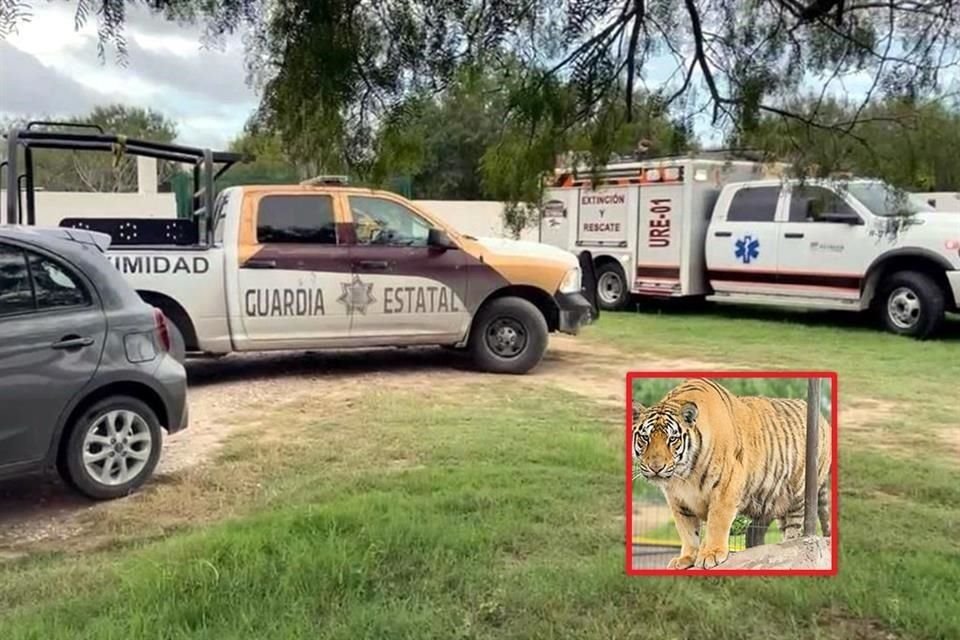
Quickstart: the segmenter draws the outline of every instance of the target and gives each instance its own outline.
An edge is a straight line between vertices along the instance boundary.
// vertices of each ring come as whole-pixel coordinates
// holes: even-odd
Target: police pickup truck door
[[[708,278],[714,291],[721,294],[776,294],[780,292],[776,281],[777,273],[778,211],[784,204],[780,184],[768,184],[754,185],[748,184],[732,192],[724,191],[716,207],[717,212],[726,211],[726,219],[713,219],[709,225],[706,246]]]
[[[867,268],[870,254],[859,249],[870,241],[862,218],[845,196],[823,186],[808,184],[794,186],[788,195],[787,219],[779,225],[778,283],[785,294],[796,296],[840,298],[854,300],[859,300],[862,277]]]
[[[432,224],[401,201],[381,195],[344,195],[353,226],[354,240],[349,253],[353,272],[351,283],[343,288],[336,302],[352,317],[351,338],[362,343],[459,340],[465,333],[470,320],[465,305],[467,281],[465,252],[457,248],[446,249],[428,246],[428,233]]]
[[[334,197],[329,193],[303,189],[292,191],[269,190],[247,193],[242,207],[237,258],[238,302],[241,324],[240,331],[234,333],[237,349],[289,348],[346,343],[349,337],[350,317],[337,299],[345,285],[351,282],[349,247],[340,240],[334,205]]]

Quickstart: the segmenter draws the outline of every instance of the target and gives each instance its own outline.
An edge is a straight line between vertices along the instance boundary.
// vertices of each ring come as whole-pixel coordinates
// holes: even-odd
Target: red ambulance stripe
[[[752,283],[779,286],[798,286],[852,290],[859,290],[863,279],[859,276],[854,276],[843,274],[833,274],[801,272],[781,272],[738,270],[728,269],[730,270],[712,270],[708,272],[708,278],[712,281],[722,281],[748,284]]]
[[[654,266],[638,265],[636,272],[637,278],[650,277],[656,278],[679,279],[680,275],[680,270],[679,266]]]

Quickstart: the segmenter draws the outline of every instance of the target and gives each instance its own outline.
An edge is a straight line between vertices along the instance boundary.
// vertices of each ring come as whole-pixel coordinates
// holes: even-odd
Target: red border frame
[[[835,576],[838,571],[839,522],[838,515],[838,374],[833,371],[754,371],[733,370],[727,371],[633,371],[626,373],[625,442],[625,508],[626,512],[625,567],[627,575],[666,576],[682,577],[687,576]],[[632,429],[633,381],[639,378],[826,378],[831,381],[831,533],[831,569],[683,569],[637,569],[632,566],[633,547],[632,486]]]

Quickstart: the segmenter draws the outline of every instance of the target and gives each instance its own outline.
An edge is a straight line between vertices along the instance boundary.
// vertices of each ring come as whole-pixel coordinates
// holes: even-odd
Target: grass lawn
[[[825,321],[784,322],[771,315],[725,314],[607,314],[581,338],[624,351],[724,363],[736,367],[837,369],[840,375],[840,574],[834,578],[645,578],[624,576],[622,410],[580,395],[517,378],[478,377],[468,388],[437,387],[405,391],[371,391],[345,407],[333,406],[320,395],[246,409],[240,418],[250,425],[224,450],[209,482],[225,493],[252,479],[264,488],[238,515],[226,521],[187,527],[163,538],[124,544],[81,555],[43,554],[0,565],[0,638],[22,638],[345,638],[743,638],[767,635],[788,638],[960,638],[956,593],[960,592],[960,486],[956,453],[960,336],[921,344],[856,326],[832,327]],[[844,409],[873,399],[893,407],[864,421],[869,430],[844,432]]]

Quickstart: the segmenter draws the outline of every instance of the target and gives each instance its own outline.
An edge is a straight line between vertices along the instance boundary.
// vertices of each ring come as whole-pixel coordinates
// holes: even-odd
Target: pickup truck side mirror
[[[430,228],[428,232],[427,243],[429,247],[435,248],[440,250],[457,249],[458,247],[450,238],[446,232],[437,228]]]
[[[864,224],[863,220],[855,212],[824,212],[819,217],[820,221],[836,223],[841,223],[855,226]]]

